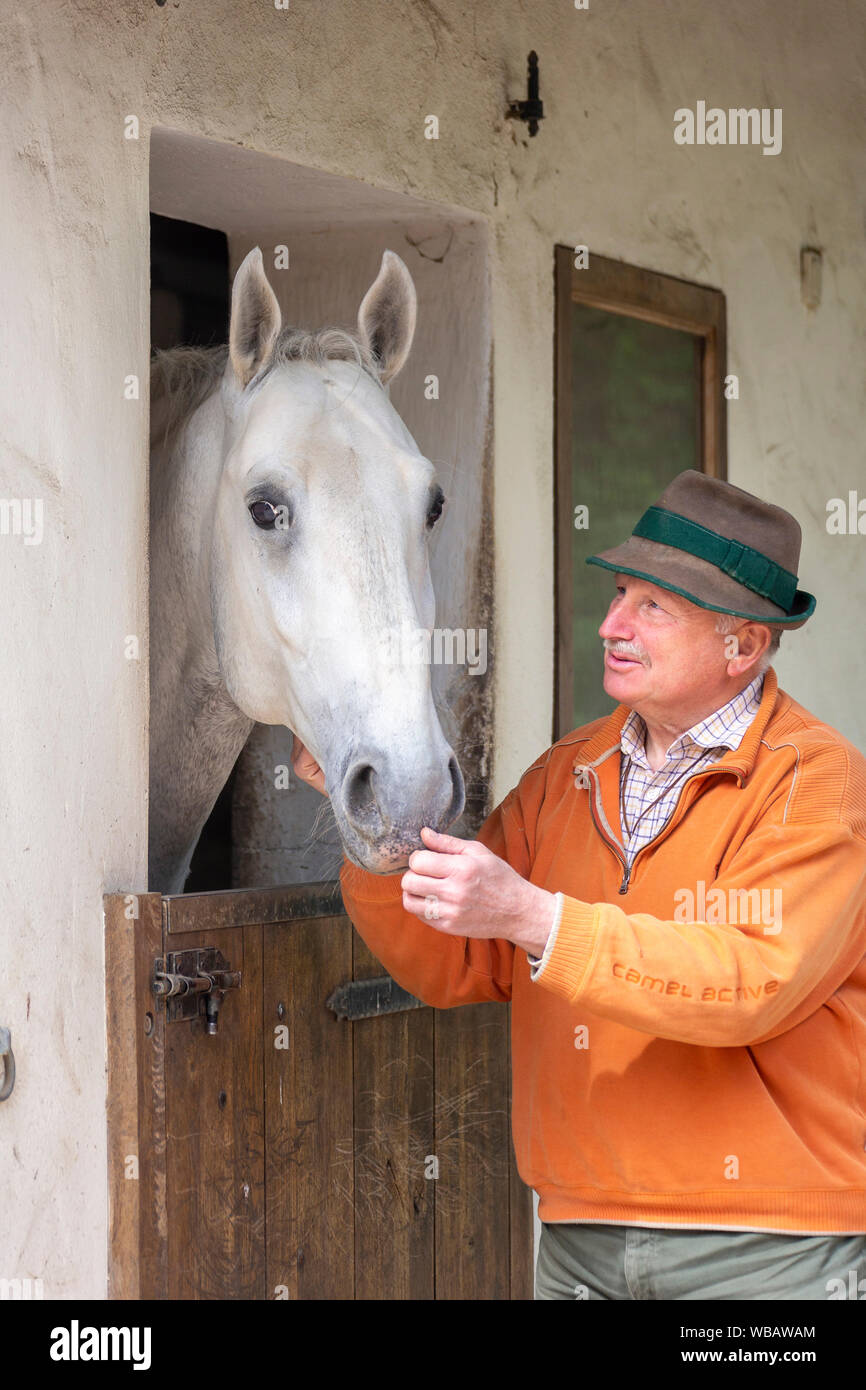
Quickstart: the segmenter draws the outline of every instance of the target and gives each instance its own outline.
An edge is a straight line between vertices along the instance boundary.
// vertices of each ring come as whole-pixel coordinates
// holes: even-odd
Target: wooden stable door
[[[393,987],[344,914],[338,883],[173,896],[108,894],[104,897],[107,975],[111,1297],[149,1299],[530,1299],[532,1295],[532,1196],[516,1174],[511,1144],[509,1008],[495,1003],[433,1011]]]

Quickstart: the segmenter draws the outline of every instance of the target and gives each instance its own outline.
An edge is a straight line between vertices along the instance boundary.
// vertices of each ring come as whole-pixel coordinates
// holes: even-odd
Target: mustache
[[[616,642],[609,639],[603,639],[603,644],[606,651],[610,651],[615,656],[630,656],[649,665],[648,654],[635,643],[627,642]]]

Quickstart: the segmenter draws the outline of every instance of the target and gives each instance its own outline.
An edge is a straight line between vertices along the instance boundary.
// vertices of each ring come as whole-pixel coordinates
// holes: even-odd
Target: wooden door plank
[[[435,1151],[439,1159],[439,1177],[436,1187],[436,1299],[498,1300],[510,1298],[510,1264],[509,1157],[511,1142],[508,1106],[508,1013],[502,1004],[474,1004],[436,1013],[435,1064],[437,1102]]]
[[[262,927],[253,926],[170,935],[165,944],[171,951],[216,945],[234,970],[243,971],[241,990],[228,992],[220,1010],[217,1035],[208,1035],[203,1017],[165,1024],[166,1121],[169,1243],[169,1297],[179,1299],[262,1299],[265,1295],[265,1206],[262,1029]]]
[[[267,1298],[349,1300],[354,1298],[354,1206],[352,1064],[351,1028],[339,1022],[324,1003],[333,989],[351,977],[352,931],[348,918],[342,915],[268,926],[264,931],[263,1009],[264,1083],[266,1126],[265,1170],[267,1205]]]
[[[510,1219],[510,1300],[534,1300],[534,1265],[533,1204],[532,1189],[523,1182],[517,1169],[511,1125],[513,1076],[510,1019],[512,1004],[507,1006],[509,1016],[508,1059],[507,1070],[508,1084],[507,1101],[509,1121],[509,1168],[508,1172]]]
[[[428,1155],[434,1155],[433,1010],[425,1008],[341,1025],[354,1028],[355,1175],[355,1242],[356,1298],[371,1300],[422,1300],[434,1298],[434,1180],[425,1176]],[[354,979],[381,976],[384,968],[354,931]]]
[[[132,894],[114,893],[103,895],[106,967],[108,1184],[109,1190],[109,1298],[116,1299],[165,1298],[167,1289],[168,1250],[167,1245],[163,1054],[164,1030],[162,1013],[155,1008],[150,986],[152,961],[162,953],[162,901],[159,893]]]
[[[165,896],[166,928],[170,935],[201,931],[211,931],[250,925],[264,925],[333,916],[344,912],[339,880],[277,886],[262,889],[220,890],[190,894]]]
[[[145,1026],[137,1011],[135,989],[135,918],[126,914],[138,911],[134,895],[104,894],[103,901],[106,973],[107,1103],[109,1222],[108,1298],[113,1299],[137,1299],[139,1295],[139,1165],[137,1029]]]

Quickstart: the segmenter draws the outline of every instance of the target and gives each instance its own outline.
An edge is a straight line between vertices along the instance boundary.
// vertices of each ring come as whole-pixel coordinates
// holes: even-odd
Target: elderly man
[[[512,1001],[513,1133],[519,1172],[539,1194],[540,1242],[535,1297],[546,1299],[814,1299],[866,1297],[866,761],[848,741],[782,692],[769,662],[782,630],[802,626],[816,601],[796,586],[801,531],[793,515],[729,484],[689,470],[673,481],[623,545],[589,559],[611,571],[616,593],[599,631],[605,647],[604,689],[619,702],[614,712],[568,734],[535,761],[470,842],[427,829],[402,878],[375,876],[345,861],[340,878],[347,911],[366,941],[400,984],[437,1008],[488,1000]],[[295,768],[323,791],[321,772],[299,744]]]

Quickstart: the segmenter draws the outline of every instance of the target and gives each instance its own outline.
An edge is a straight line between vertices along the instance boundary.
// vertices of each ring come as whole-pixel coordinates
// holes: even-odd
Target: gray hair
[[[759,660],[756,670],[756,674],[763,674],[771,664],[773,658],[779,647],[781,636],[785,630],[783,626],[769,622],[761,625],[769,627],[771,639],[768,647]],[[742,620],[733,615],[721,613],[717,615],[715,630],[721,635],[726,636],[731,634],[740,624]]]

